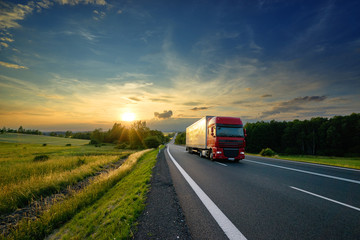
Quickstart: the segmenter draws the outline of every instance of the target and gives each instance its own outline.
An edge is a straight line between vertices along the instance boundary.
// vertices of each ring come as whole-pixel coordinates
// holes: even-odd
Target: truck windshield
[[[223,137],[244,137],[244,133],[243,126],[241,125],[217,125],[216,130],[216,136]]]

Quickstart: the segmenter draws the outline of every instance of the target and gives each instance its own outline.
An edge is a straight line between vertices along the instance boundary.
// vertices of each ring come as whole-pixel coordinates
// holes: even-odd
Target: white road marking
[[[338,180],[343,181],[359,184],[360,184],[360,181],[338,177],[329,175],[312,172],[303,170],[286,167],[265,163],[249,160],[242,160],[245,161],[254,163],[268,166],[275,167],[288,170],[295,171],[308,174],[324,177]]]
[[[170,153],[169,148],[169,144],[167,150],[167,151],[170,158],[175,165],[186,180],[192,188],[196,194],[219,225],[221,229],[222,229],[229,239],[233,240],[246,240],[246,238],[236,227],[225,215],[215,204],[197,184],[186,172],[177,162]]]
[[[360,211],[360,208],[355,207],[351,205],[346,204],[332,199],[310,192],[306,191],[302,189],[291,186],[290,187],[290,188],[306,193],[310,195],[312,195],[329,201],[345,206],[349,208],[356,209],[354,210]]]
[[[216,163],[223,166],[227,167],[227,165],[222,163],[216,162],[214,163]]]
[[[258,158],[263,158],[272,160],[286,162],[290,162],[294,163],[307,165],[318,166],[328,168],[332,168],[341,170],[352,171],[360,172],[360,169],[356,169],[343,167],[336,166],[326,165],[319,163],[320,164],[314,163],[305,162],[299,161],[295,161],[283,159],[273,158],[260,157]],[[258,157],[257,155],[256,157]]]

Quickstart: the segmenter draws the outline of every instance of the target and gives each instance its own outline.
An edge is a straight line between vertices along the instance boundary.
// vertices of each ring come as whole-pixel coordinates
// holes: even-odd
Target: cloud
[[[2,2],[1,4],[0,2],[0,29],[15,28],[20,27],[20,25],[16,22],[24,19],[26,15],[30,14],[34,10],[33,6],[29,5],[16,4],[17,5]]]
[[[265,94],[260,97],[264,98],[271,97],[273,96],[270,94]]]
[[[71,5],[86,4],[101,5],[105,5],[107,4],[105,0],[56,0],[56,2],[62,5]]]
[[[1,36],[0,41],[9,42],[13,42],[14,40],[8,37],[2,37]]]
[[[139,98],[135,97],[129,97],[129,99],[136,102],[141,101]]]
[[[266,111],[262,113],[261,117],[267,117],[284,112],[292,112],[304,109],[303,105],[308,104],[312,102],[321,102],[327,99],[327,97],[325,96],[304,96],[306,97],[301,97],[295,98],[289,101],[281,102],[274,107],[270,111]]]
[[[18,28],[20,25],[18,21],[24,20],[27,15],[33,13],[34,9],[37,9],[37,12],[41,12],[42,9],[47,8],[53,5],[53,2],[46,0],[35,2],[31,1],[26,4],[11,4],[0,1],[0,29]],[[84,4],[101,5],[105,5],[107,4],[105,0],[56,0],[57,3],[63,5],[73,5]],[[102,12],[100,12],[100,16],[105,14]]]
[[[202,104],[201,103],[201,102],[187,102],[182,105],[191,106]]]
[[[6,48],[9,46],[8,44],[4,42],[0,42],[0,45]]]
[[[9,63],[4,62],[0,61],[0,65],[8,68],[19,69],[28,69],[28,67],[23,66],[15,64]]]
[[[100,11],[94,10],[93,12],[95,15],[93,17],[94,20],[98,21],[105,18],[106,17],[106,13],[102,11]]]
[[[151,101],[156,102],[170,102],[170,100],[165,98],[150,98]]]
[[[161,119],[165,119],[172,118],[170,117],[174,114],[173,113],[171,110],[167,111],[165,109],[163,113],[154,112],[154,116],[157,118]]]
[[[195,107],[189,110],[195,111],[206,110],[210,108],[208,107]]]

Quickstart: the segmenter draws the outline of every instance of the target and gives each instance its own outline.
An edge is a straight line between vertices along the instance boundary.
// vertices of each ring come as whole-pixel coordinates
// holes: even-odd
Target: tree
[[[20,126],[17,132],[20,133],[24,133],[25,131],[25,129],[21,126]]]
[[[65,138],[70,138],[72,135],[72,131],[66,131],[65,136]]]
[[[160,141],[159,137],[155,136],[149,136],[144,139],[144,142],[147,148],[157,148],[161,143],[161,139]]]

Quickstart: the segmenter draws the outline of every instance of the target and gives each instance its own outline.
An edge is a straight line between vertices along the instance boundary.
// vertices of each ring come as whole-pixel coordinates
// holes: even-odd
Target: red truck
[[[219,159],[226,160],[232,160],[237,162],[245,158],[244,151],[245,153],[245,143],[246,131],[243,127],[243,124],[240,118],[230,117],[206,116],[186,128],[186,150],[190,153],[196,152],[200,154],[201,157],[204,156],[213,160]]]

